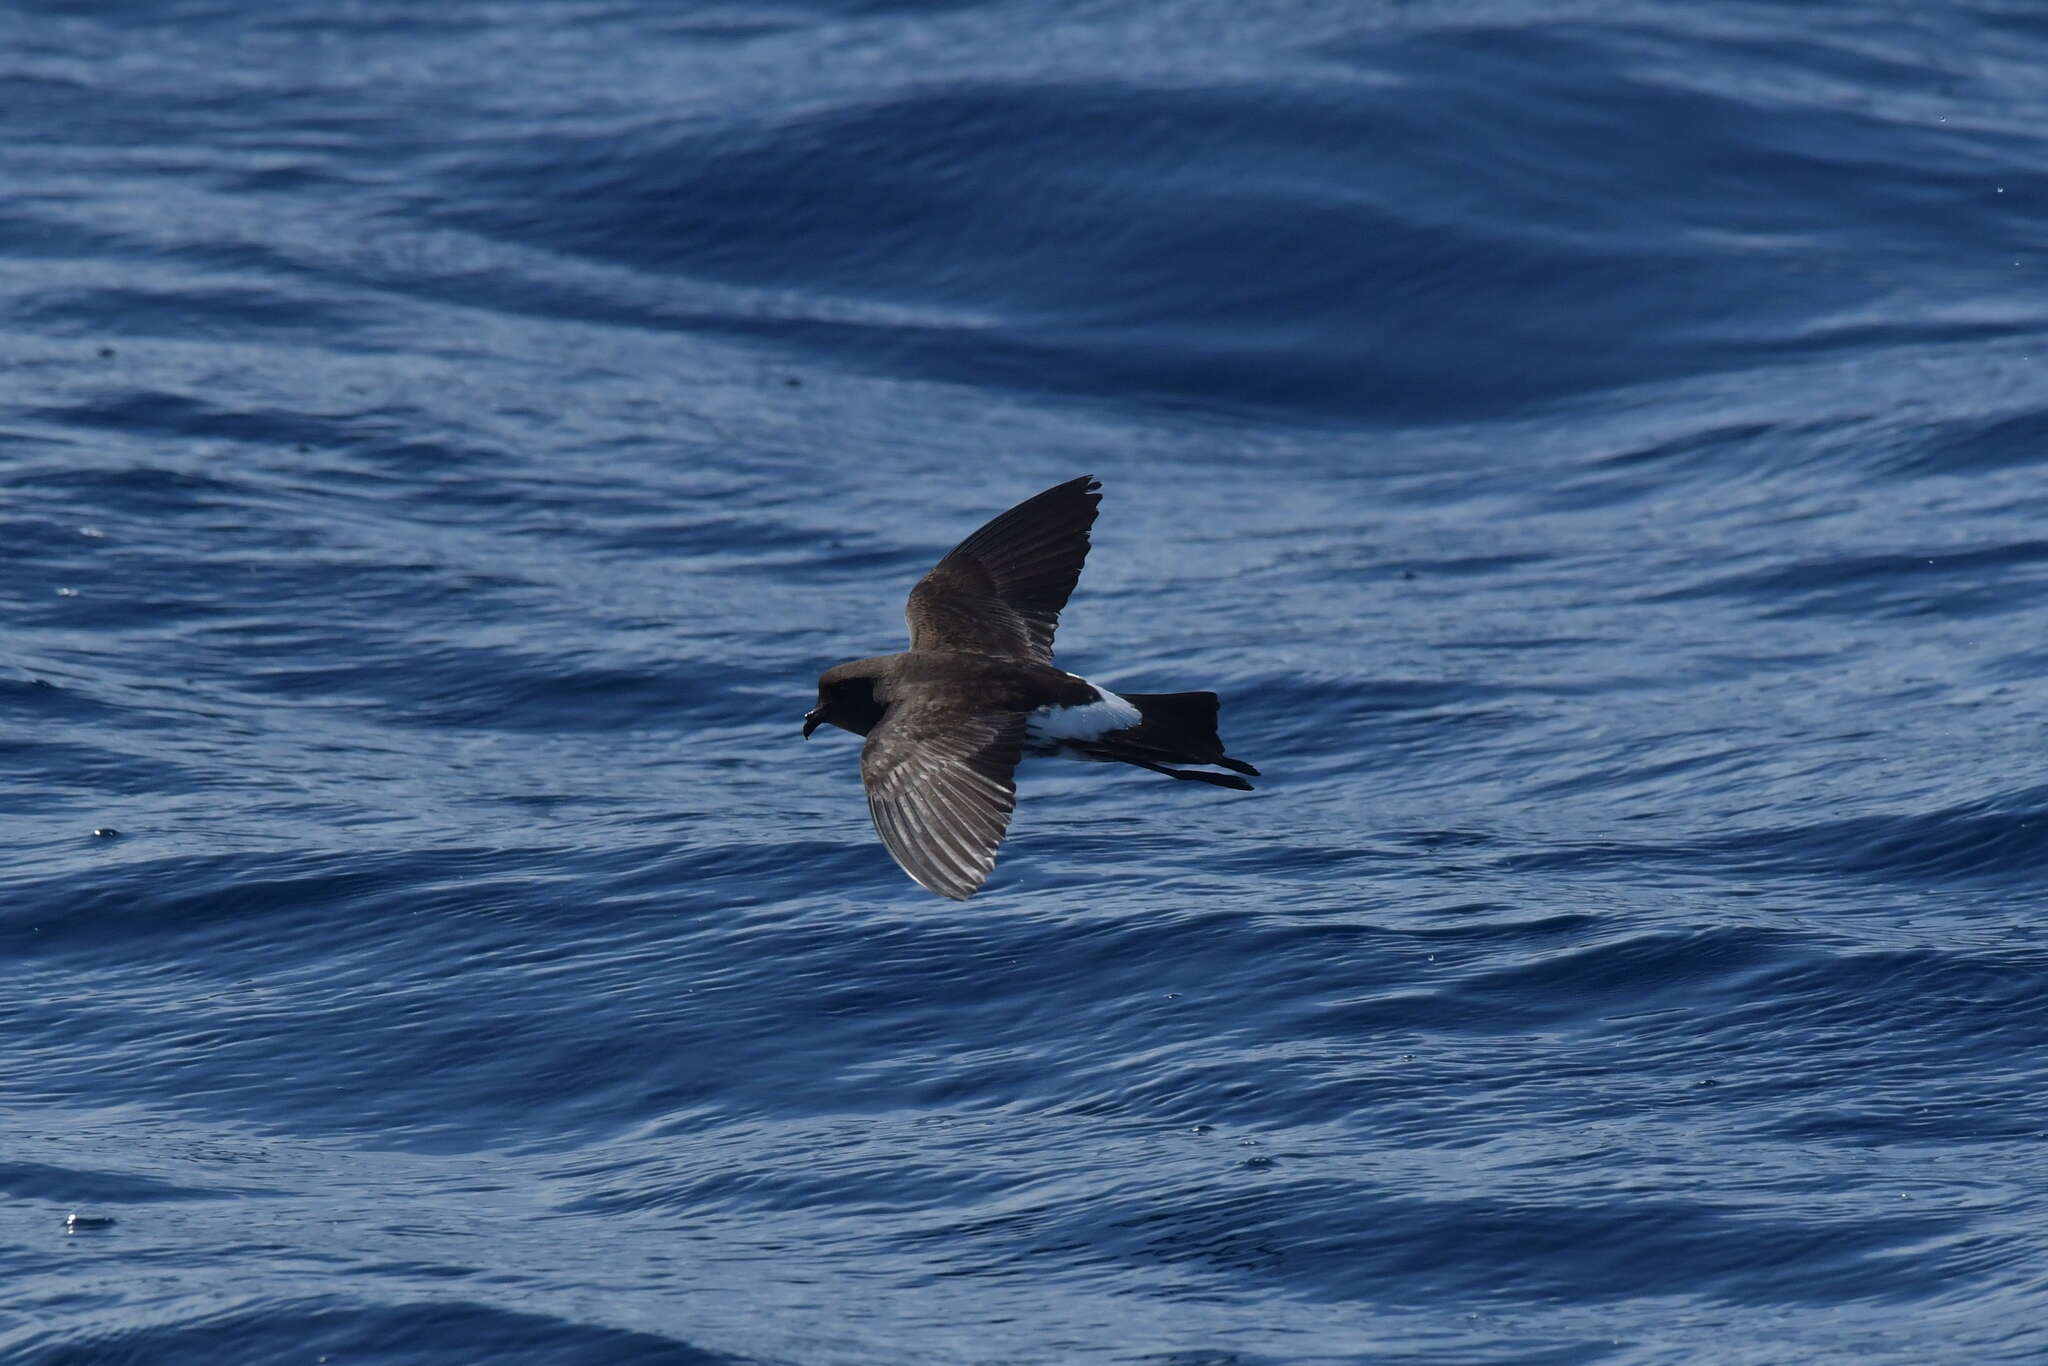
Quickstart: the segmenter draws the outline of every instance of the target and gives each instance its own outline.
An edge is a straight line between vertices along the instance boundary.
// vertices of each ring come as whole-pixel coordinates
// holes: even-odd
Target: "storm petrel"
[[[817,706],[804,716],[803,735],[826,723],[867,738],[860,763],[872,819],[891,856],[919,885],[956,901],[970,897],[990,875],[1015,804],[1014,770],[1024,756],[1058,756],[1130,764],[1172,777],[1248,791],[1257,768],[1227,755],[1217,733],[1216,693],[1118,694],[1052,665],[1052,642],[1059,615],[1080,575],[1100,499],[1100,484],[1086,476],[1053,487],[997,516],[954,548],[913,588],[908,599],[909,651],[839,664],[821,674]],[[1175,768],[1169,764],[1214,765],[1231,774]]]

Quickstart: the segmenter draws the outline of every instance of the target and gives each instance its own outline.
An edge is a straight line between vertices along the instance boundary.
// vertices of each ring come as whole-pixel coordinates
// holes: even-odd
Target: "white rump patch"
[[[1099,696],[1099,701],[1079,706],[1046,706],[1033,711],[1027,722],[1027,740],[1034,745],[1054,745],[1066,741],[1093,741],[1110,732],[1136,726],[1142,722],[1142,714],[1134,704],[1107,689],[1090,683]]]

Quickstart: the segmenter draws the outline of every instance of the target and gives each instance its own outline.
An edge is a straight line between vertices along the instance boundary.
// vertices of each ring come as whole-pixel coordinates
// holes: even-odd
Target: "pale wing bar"
[[[1099,510],[1100,484],[1085,475],[1047,490],[994,518],[955,547],[913,588],[906,610],[913,650],[961,650],[1049,662],[1059,615],[1076,584],[1089,548],[1089,533]]]

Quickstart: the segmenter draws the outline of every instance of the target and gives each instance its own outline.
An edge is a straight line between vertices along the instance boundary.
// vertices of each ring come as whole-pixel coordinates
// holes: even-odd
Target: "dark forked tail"
[[[1147,756],[1171,762],[1213,764],[1247,775],[1258,776],[1258,770],[1249,763],[1227,756],[1217,730],[1219,703],[1216,693],[1203,691],[1168,694],[1121,694],[1141,712],[1142,724],[1104,737],[1152,752]]]
[[[1167,694],[1120,694],[1141,712],[1141,724],[1107,734],[1088,746],[1089,751],[1101,759],[1125,762],[1179,779],[1200,781],[1239,790],[1254,790],[1244,778],[1171,768],[1167,764],[1207,764],[1222,767],[1238,774],[1258,776],[1258,770],[1250,764],[1227,755],[1217,732],[1218,700],[1216,693],[1202,691]]]

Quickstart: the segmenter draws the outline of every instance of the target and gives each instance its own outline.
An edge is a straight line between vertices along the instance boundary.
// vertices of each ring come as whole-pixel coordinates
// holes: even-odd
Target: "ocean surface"
[[[2027,1362],[2048,1360],[2048,20],[2037,1],[1487,0],[352,0],[23,1],[0,10],[0,1352],[7,1365],[831,1366]],[[945,548],[1013,501],[1084,473],[1106,486],[1092,559],[1063,621],[1060,663],[1116,688],[1220,691],[1226,740],[1266,775],[1248,795],[1098,765],[1031,766],[996,876],[964,905],[913,886],[873,835],[849,735],[798,736],[823,666],[902,647],[904,593]]]

